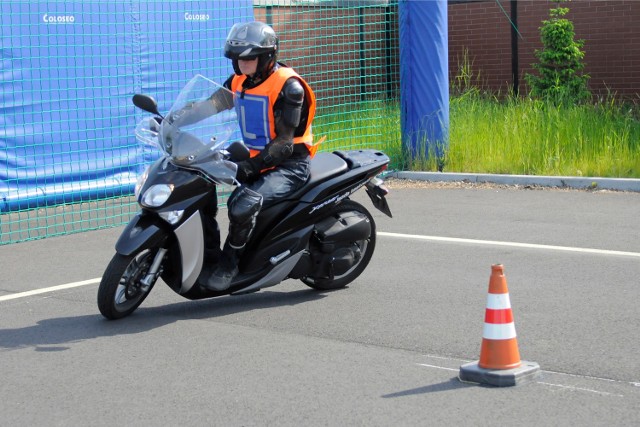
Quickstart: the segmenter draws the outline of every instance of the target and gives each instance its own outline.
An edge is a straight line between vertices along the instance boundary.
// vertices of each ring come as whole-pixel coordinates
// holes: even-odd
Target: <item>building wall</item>
[[[305,6],[286,7],[275,6],[270,8],[258,7],[254,8],[255,19],[271,25],[281,38],[280,59],[294,68],[312,85],[317,96],[327,99],[325,104],[344,104],[371,99],[398,98],[399,76],[397,7],[372,6],[360,8]]]
[[[256,19],[271,23],[285,41],[282,46],[282,57],[313,83],[320,96],[339,98],[344,102],[360,100],[364,95],[367,99],[397,97],[399,77],[397,7],[338,8],[311,6],[275,6],[270,8],[254,7]],[[574,23],[576,38],[585,40],[585,72],[590,75],[589,86],[595,94],[605,94],[610,91],[620,96],[637,99],[640,95],[640,0],[573,0],[563,4],[571,10],[566,17]],[[512,67],[511,23],[508,18],[511,12],[511,0],[452,1],[448,7],[449,31],[449,63],[450,81],[455,84],[466,54],[474,77],[472,83],[488,90],[505,93],[513,87]],[[520,93],[525,94],[529,91],[523,76],[534,71],[532,64],[536,62],[535,49],[542,49],[539,28],[556,2],[541,0],[518,0],[518,28],[522,37],[518,39],[518,71]],[[360,39],[360,32],[364,30],[364,38]]]
[[[605,94],[608,90],[618,95],[637,99],[640,93],[640,0],[602,0],[596,1],[574,0],[561,6],[571,9],[566,17],[574,23],[576,38],[585,40],[585,72],[592,76],[588,84],[594,93]],[[512,86],[511,25],[507,17],[511,12],[511,1],[500,0],[504,12],[496,0],[478,2],[452,3],[448,6],[449,18],[449,63],[451,82],[459,73],[459,68],[466,51],[476,79],[487,89],[505,92]],[[534,72],[531,64],[537,62],[534,53],[536,49],[542,49],[539,32],[542,20],[548,19],[548,11],[558,3],[538,0],[518,0],[518,29],[522,36],[518,41],[520,92],[525,94],[528,89],[524,80],[524,74]]]

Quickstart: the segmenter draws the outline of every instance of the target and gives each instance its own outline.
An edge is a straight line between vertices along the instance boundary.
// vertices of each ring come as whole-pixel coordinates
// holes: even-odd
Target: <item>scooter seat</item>
[[[293,193],[288,195],[287,200],[298,200],[311,189],[323,182],[342,173],[347,172],[349,169],[348,163],[344,159],[333,153],[325,152],[321,152],[316,154],[310,162],[310,176],[306,183],[299,189]],[[278,207],[279,204],[273,205]]]
[[[310,163],[310,176],[305,185],[287,197],[270,206],[266,207],[260,211],[253,239],[257,237],[259,239],[273,227],[284,212],[293,209],[305,194],[322,183],[343,173],[348,172],[349,168],[348,164],[344,159],[333,153],[325,152],[321,152],[316,154]]]
[[[348,170],[348,166],[345,160],[335,154],[327,152],[321,152],[316,154],[310,163],[310,177],[304,187],[306,189],[313,187],[319,183]]]

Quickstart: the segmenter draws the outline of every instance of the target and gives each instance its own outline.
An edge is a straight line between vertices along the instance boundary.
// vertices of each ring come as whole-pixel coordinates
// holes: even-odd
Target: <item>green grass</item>
[[[524,98],[502,100],[471,90],[450,99],[450,142],[445,157],[444,172],[455,172],[565,176],[588,176],[640,178],[640,123],[637,107],[624,105],[613,100],[597,105],[576,105],[557,107],[538,101]],[[423,155],[416,158],[409,158],[403,154],[401,143],[399,107],[397,103],[371,101],[350,107],[340,107],[319,111],[313,130],[318,136],[327,135],[327,140],[320,150],[374,148],[384,150],[392,159],[391,168],[436,171],[437,166],[434,156]]]
[[[640,178],[640,122],[634,115],[634,111],[614,102],[597,105],[574,105],[558,107],[531,99],[513,99],[505,101],[468,92],[451,100],[450,110],[451,118],[450,145],[446,160],[446,171],[523,174],[530,175],[628,177]]]

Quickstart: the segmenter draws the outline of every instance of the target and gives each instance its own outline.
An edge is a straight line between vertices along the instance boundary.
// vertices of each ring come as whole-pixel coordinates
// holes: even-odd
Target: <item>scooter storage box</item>
[[[340,246],[350,242],[367,239],[371,232],[371,225],[368,218],[364,215],[358,212],[344,212],[326,219],[316,224],[316,234],[322,246],[323,251],[327,253],[333,251],[336,245]]]

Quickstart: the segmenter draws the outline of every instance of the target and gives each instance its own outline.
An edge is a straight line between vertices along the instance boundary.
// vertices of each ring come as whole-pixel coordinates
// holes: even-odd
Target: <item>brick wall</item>
[[[637,98],[640,94],[640,0],[602,0],[596,1],[574,0],[563,5],[571,10],[566,17],[574,23],[576,38],[585,40],[585,72],[591,75],[589,86],[594,93],[606,93],[608,89],[620,96]],[[474,72],[486,89],[505,92],[512,86],[511,66],[511,24],[495,0],[478,2],[450,4],[448,8],[449,20],[449,64],[451,80],[455,78],[463,55],[466,50]],[[523,38],[518,40],[520,91],[525,94],[527,89],[523,76],[534,71],[530,64],[538,61],[533,54],[536,49],[542,49],[539,32],[541,21],[548,18],[548,11],[557,3],[539,0],[518,0],[518,27]],[[511,13],[509,0],[500,0],[507,14]]]
[[[367,98],[397,97],[399,84],[398,27],[397,7],[336,8],[312,6],[284,7],[258,7],[254,9],[256,19],[271,23],[283,40],[281,57],[302,74],[311,83],[319,96],[349,102]],[[610,90],[618,95],[637,99],[640,95],[640,0],[573,0],[564,5],[571,10],[567,16],[574,24],[577,39],[585,40],[585,72],[590,74],[589,86],[594,93],[603,94]],[[511,0],[481,0],[472,2],[452,3],[448,6],[450,81],[454,81],[466,51],[472,67],[476,78],[475,83],[488,90],[506,92],[512,87],[511,23],[505,14],[510,15]],[[535,49],[542,49],[539,32],[542,20],[548,19],[548,11],[557,3],[544,0],[518,0],[518,26],[522,37],[518,41],[520,93],[528,93],[524,74],[534,72],[531,64],[538,61],[534,55]],[[360,40],[359,33],[364,28],[364,40]]]
[[[312,86],[317,96],[338,104],[345,104],[370,99],[393,98],[398,96],[399,69],[397,31],[397,9],[389,7],[340,8],[311,6],[283,7],[274,6],[270,8],[254,8],[255,19],[271,24],[282,40],[280,58],[303,76]]]

